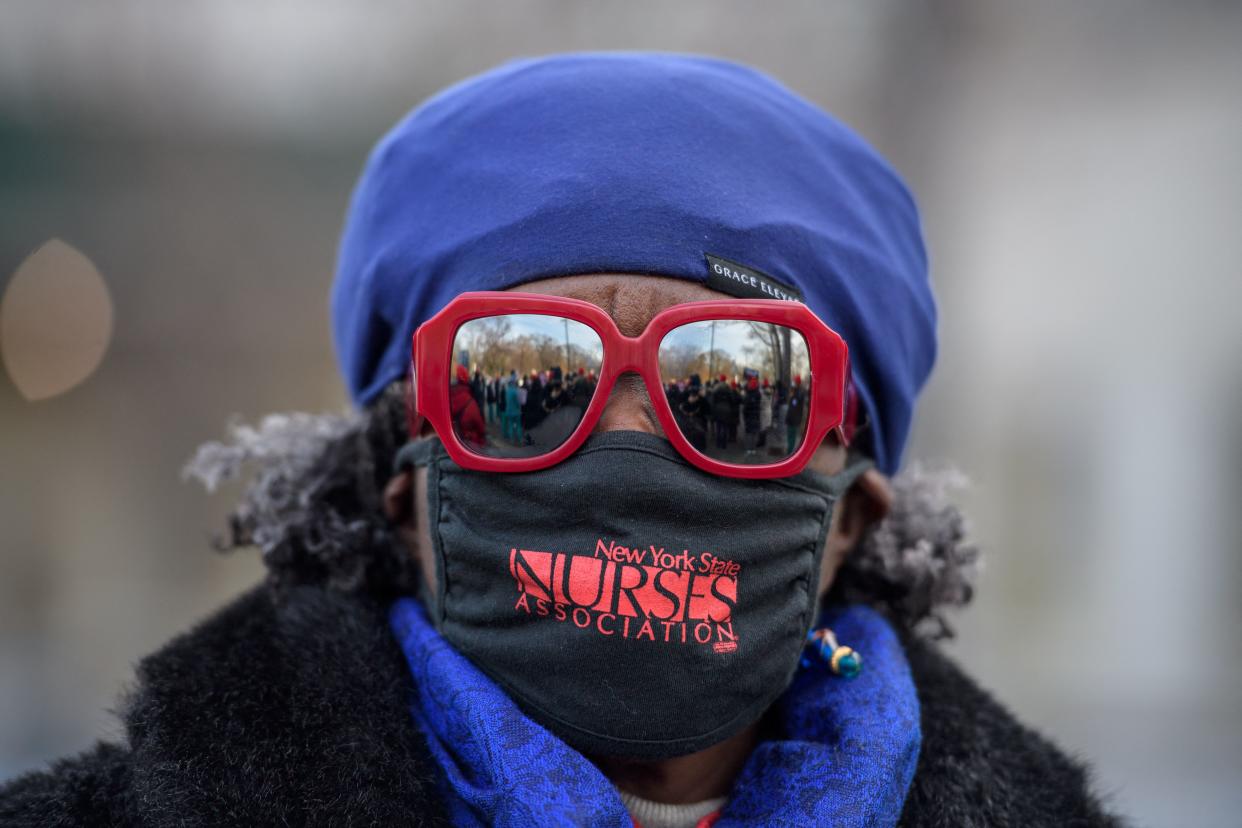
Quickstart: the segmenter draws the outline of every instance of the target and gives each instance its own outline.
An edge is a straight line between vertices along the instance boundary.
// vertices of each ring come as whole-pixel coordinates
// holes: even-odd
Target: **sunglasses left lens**
[[[450,414],[456,436],[468,450],[486,457],[517,458],[542,456],[561,446],[575,432],[595,392],[604,350],[598,334],[590,327],[574,320],[544,314],[506,314],[470,320],[459,327],[454,338],[448,395]]]

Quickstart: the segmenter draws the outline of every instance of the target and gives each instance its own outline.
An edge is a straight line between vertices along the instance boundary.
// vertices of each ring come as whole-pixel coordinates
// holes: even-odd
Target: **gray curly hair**
[[[200,446],[183,471],[183,477],[199,479],[209,492],[253,466],[256,470],[229,517],[227,532],[214,538],[213,545],[223,551],[252,546],[260,549],[272,583],[277,589],[300,583],[323,583],[338,590],[389,595],[412,591],[417,586],[417,565],[398,540],[382,509],[382,490],[392,474],[395,454],[407,438],[403,383],[393,383],[366,409],[341,415],[293,413],[267,415],[257,426],[231,422],[227,442],[212,441]],[[979,551],[968,539],[968,526],[960,510],[949,502],[949,492],[966,484],[962,475],[952,470],[931,470],[915,464],[893,479],[894,503],[889,515],[869,532],[837,572],[828,600],[870,603],[904,629],[937,638],[953,635],[943,610],[970,602],[980,565]]]

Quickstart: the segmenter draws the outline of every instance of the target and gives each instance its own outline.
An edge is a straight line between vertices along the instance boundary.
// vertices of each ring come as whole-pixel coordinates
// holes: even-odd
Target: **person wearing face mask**
[[[265,582],[142,661],[120,712],[124,735],[0,786],[0,824],[387,824],[699,828],[750,825],[1112,825],[1081,764],[1020,723],[936,648],[947,608],[969,602],[977,554],[936,479],[899,469],[916,399],[935,361],[936,318],[915,204],[897,174],[857,134],[767,76],[735,63],[683,55],[608,52],[516,61],[442,91],[403,119],[373,151],[352,198],[332,294],[332,327],[343,377],[358,410],[345,416],[275,417],[200,448],[186,470],[212,488],[257,457],[260,467],[230,518],[227,546],[259,546],[269,573]],[[776,425],[787,433],[761,453],[730,447],[739,405],[723,371],[744,365],[793,384]],[[540,347],[585,377],[544,422],[521,422],[525,409],[545,402],[526,355]],[[459,352],[501,377],[502,428],[484,429]],[[675,411],[660,378],[697,373],[717,381]],[[760,425],[759,392],[750,378],[741,410],[748,439]],[[712,416],[715,441],[680,425]]]

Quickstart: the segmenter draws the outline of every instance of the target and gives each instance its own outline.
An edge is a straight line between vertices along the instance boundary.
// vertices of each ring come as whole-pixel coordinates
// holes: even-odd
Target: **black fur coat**
[[[379,604],[310,586],[294,589],[278,600],[260,586],[139,663],[136,685],[122,705],[124,744],[101,742],[86,752],[0,784],[0,826],[141,825],[438,825],[444,821],[434,782],[436,769],[406,707],[413,680]],[[923,748],[901,822],[902,826],[1090,826],[1115,824],[1088,790],[1084,767],[1020,724],[931,644],[911,640],[906,647],[922,706]]]

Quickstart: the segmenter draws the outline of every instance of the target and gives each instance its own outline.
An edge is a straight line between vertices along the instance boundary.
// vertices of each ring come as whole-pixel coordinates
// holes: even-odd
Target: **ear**
[[[852,549],[861,539],[868,528],[884,519],[890,512],[893,501],[893,493],[891,485],[887,477],[873,468],[863,473],[846,492],[841,504],[841,516],[835,531],[841,535],[841,540],[848,541],[847,549]]]
[[[822,597],[827,592],[840,565],[861,540],[868,528],[884,519],[890,511],[893,500],[892,488],[887,478],[875,469],[869,469],[860,476],[847,491],[835,509],[826,541],[820,574],[819,593]]]
[[[426,487],[426,470],[421,468],[417,470],[407,469],[389,479],[385,486],[382,497],[382,509],[394,528],[397,536],[417,562],[424,584],[435,584],[435,564],[433,558],[433,544],[429,532],[430,523],[427,511],[427,500],[422,495]]]
[[[416,525],[413,503],[413,492],[414,482],[412,470],[407,469],[389,479],[383,491],[383,510],[389,521],[403,529],[414,529]]]

